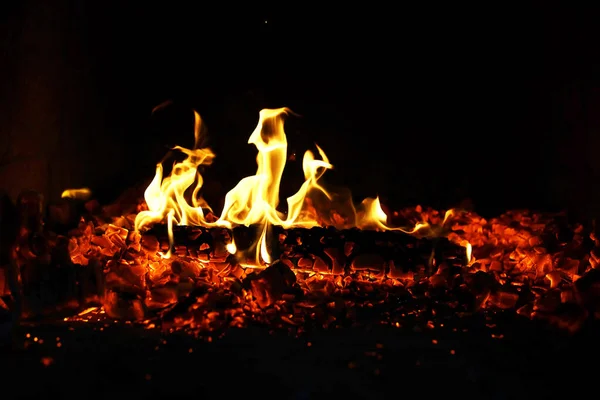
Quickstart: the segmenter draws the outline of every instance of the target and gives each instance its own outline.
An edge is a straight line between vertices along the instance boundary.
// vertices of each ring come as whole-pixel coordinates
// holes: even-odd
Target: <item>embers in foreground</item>
[[[6,283],[2,285],[7,307],[23,306],[24,316],[55,315],[60,309],[73,314],[86,305],[101,305],[110,317],[131,320],[149,320],[167,330],[182,328],[198,332],[223,332],[227,327],[261,323],[301,330],[316,327],[359,324],[366,319],[398,325],[407,317],[431,312],[433,304],[444,304],[445,312],[461,315],[492,309],[513,310],[528,318],[542,318],[572,331],[579,329],[586,320],[599,317],[600,291],[596,236],[579,225],[570,226],[562,216],[511,212],[488,221],[472,213],[454,212],[448,220],[441,217],[445,214],[419,207],[398,212],[394,217],[413,222],[426,222],[436,227],[439,237],[426,239],[400,233],[318,228],[284,230],[275,226],[268,243],[269,251],[277,261],[266,269],[248,266],[238,253],[231,255],[226,246],[233,236],[239,249],[250,245],[254,227],[239,227],[234,230],[176,227],[174,252],[168,260],[162,256],[169,247],[167,232],[159,226],[141,236],[132,229],[135,213],[113,219],[91,211],[85,214],[77,227],[61,235],[40,228],[40,223],[26,222],[13,249],[9,271],[17,272],[21,282],[12,286],[12,297]],[[472,244],[472,259],[467,258],[464,242]],[[10,281],[10,274],[4,274],[5,282]]]

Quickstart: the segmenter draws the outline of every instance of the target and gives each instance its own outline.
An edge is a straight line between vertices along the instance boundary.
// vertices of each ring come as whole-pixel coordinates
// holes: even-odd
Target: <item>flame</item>
[[[68,198],[82,200],[87,200],[91,197],[92,191],[88,188],[79,188],[77,189],[67,189],[62,192],[61,197],[62,198]]]
[[[466,249],[465,250],[467,260],[467,264],[471,264],[472,260],[473,262],[474,260],[472,256],[472,246],[470,242],[466,240],[462,240],[460,244],[462,246]]]
[[[223,209],[217,221],[209,222],[203,213],[210,208],[199,194],[204,181],[197,168],[211,164],[215,156],[210,148],[200,148],[202,125],[202,118],[194,111],[195,120],[194,129],[195,142],[192,150],[177,146],[173,148],[186,156],[185,160],[174,163],[170,175],[165,177],[162,162],[157,165],[154,178],[144,193],[148,209],[139,213],[135,221],[135,227],[138,231],[167,218],[170,246],[169,250],[163,257],[170,257],[174,242],[172,224],[231,228],[237,225],[257,225],[260,233],[254,245],[254,262],[258,265],[271,263],[267,241],[270,225],[278,225],[287,228],[301,227],[308,228],[320,225],[317,217],[305,201],[310,194],[319,193],[331,202],[332,196],[319,182],[324,173],[333,167],[324,151],[315,143],[319,158],[310,150],[305,152],[302,164],[305,180],[297,192],[286,199],[287,213],[279,210],[279,189],[287,157],[287,142],[284,126],[285,117],[293,113],[286,107],[277,109],[264,109],[260,111],[257,125],[247,141],[258,149],[256,174],[241,179],[237,185],[226,194]],[[396,230],[412,234],[430,226],[427,222],[418,223],[411,229],[390,226],[387,222],[388,217],[383,210],[378,197],[365,199],[361,204],[361,212],[354,214],[354,226],[366,229]],[[232,254],[239,250],[233,241],[226,248]]]
[[[187,156],[184,160],[173,164],[171,175],[163,178],[163,167],[162,163],[157,164],[156,171],[154,178],[143,195],[149,209],[139,212],[135,220],[135,229],[138,230],[149,225],[160,222],[168,215],[169,237],[171,248],[174,242],[172,227],[174,223],[181,225],[211,225],[205,220],[203,208],[208,208],[204,200],[198,195],[203,183],[202,177],[198,172],[198,167],[211,164],[215,154],[208,148],[197,148],[200,141],[202,122],[200,115],[194,111],[195,120],[194,131],[195,141],[194,148],[190,150],[179,146],[174,147],[173,150],[178,150]],[[191,195],[191,205],[186,199],[185,193],[196,183]],[[163,256],[170,257],[171,250]]]
[[[231,254],[235,254],[237,251],[237,247],[234,242],[233,239],[231,242],[226,244],[226,250]]]
[[[167,223],[169,242],[169,248],[167,252],[168,253],[158,253],[163,257],[161,258],[167,259],[171,257],[174,244],[173,224],[174,216],[174,211],[172,208],[168,213],[167,219]]]
[[[468,242],[467,241],[466,250],[466,255],[468,263],[470,264],[472,260],[472,245]]]
[[[317,221],[307,214],[302,212],[305,199],[310,190],[319,190],[329,198],[329,194],[318,182],[325,170],[333,168],[322,149],[316,146],[322,160],[317,160],[311,151],[306,152],[303,159],[303,166],[305,181],[297,192],[287,199],[287,215],[278,211],[280,185],[287,158],[287,142],[284,130],[284,117],[292,112],[287,108],[278,109],[265,109],[260,112],[258,124],[248,140],[248,144],[254,144],[258,150],[257,161],[257,171],[255,175],[244,178],[230,191],[226,194],[224,207],[218,223],[224,225],[228,223],[247,226],[255,224],[262,226],[261,233],[257,243],[256,261],[270,264],[270,258],[266,244],[266,238],[269,224],[280,225],[286,227],[310,227],[318,225]]]
[[[418,222],[410,231],[400,227],[392,227],[387,224],[388,215],[382,209],[379,197],[375,198],[368,198],[362,201],[363,210],[363,214],[357,218],[357,227],[362,228],[376,227],[376,228],[384,230],[395,230],[410,234],[416,233],[425,228],[431,227],[427,222]]]

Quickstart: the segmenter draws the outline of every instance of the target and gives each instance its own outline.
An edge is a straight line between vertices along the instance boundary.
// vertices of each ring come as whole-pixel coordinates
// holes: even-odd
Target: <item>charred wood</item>
[[[278,260],[264,270],[257,273],[250,273],[243,284],[251,290],[256,300],[260,307],[267,307],[273,304],[282,298],[286,293],[293,294],[292,290],[296,281],[296,277],[292,270],[285,264]]]
[[[423,277],[433,275],[442,266],[454,273],[467,264],[465,248],[443,238],[422,238],[396,231],[373,231],[354,229],[341,230],[323,227],[286,229],[279,226],[272,226],[267,236],[267,249],[273,260],[285,260],[292,269],[308,272],[317,272],[326,274],[343,275],[366,271],[376,277],[402,278],[415,275]],[[175,226],[174,230],[175,252],[182,255],[186,254],[217,262],[225,261],[229,255],[224,246],[233,239],[239,253],[252,254],[257,244],[256,241],[262,228],[258,226],[238,226],[233,229]],[[142,235],[142,246],[154,249],[168,249],[168,237],[166,225],[157,225]]]

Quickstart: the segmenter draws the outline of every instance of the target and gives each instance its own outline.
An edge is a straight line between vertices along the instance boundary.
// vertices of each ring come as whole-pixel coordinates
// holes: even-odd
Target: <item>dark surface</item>
[[[434,318],[434,324],[444,323],[443,327],[427,328],[425,322],[406,316],[401,328],[378,325],[367,327],[315,331],[297,338],[258,327],[232,331],[210,343],[184,334],[161,335],[159,330],[114,323],[100,331],[99,323],[54,323],[19,329],[19,339],[30,333],[28,349],[5,353],[1,364],[4,398],[59,395],[63,398],[148,398],[186,395],[207,398],[224,398],[253,395],[269,398],[295,399],[314,398],[396,398],[400,397],[433,398],[447,397],[504,399],[513,398],[560,398],[582,394],[595,386],[593,361],[598,355],[597,330],[589,328],[573,337],[513,316],[512,312],[483,319],[483,314],[472,318]],[[51,357],[53,361],[49,366],[42,365],[41,357]],[[57,336],[63,345],[56,348]]]

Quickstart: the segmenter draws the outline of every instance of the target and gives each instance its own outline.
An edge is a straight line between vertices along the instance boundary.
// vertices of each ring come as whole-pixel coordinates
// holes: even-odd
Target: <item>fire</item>
[[[211,164],[216,155],[208,148],[199,148],[202,128],[202,118],[195,111],[195,145],[192,150],[178,146],[173,148],[187,155],[184,160],[173,164],[171,175],[164,177],[162,162],[157,165],[156,174],[144,194],[148,209],[139,213],[135,220],[135,227],[137,231],[167,219],[171,248],[163,257],[170,257],[174,242],[172,224],[230,228],[241,225],[258,225],[260,234],[255,245],[254,262],[258,265],[271,264],[271,259],[266,243],[272,224],[288,228],[309,228],[321,225],[313,208],[309,206],[306,200],[312,194],[319,193],[331,202],[332,196],[319,182],[324,173],[333,167],[324,151],[315,144],[319,159],[310,149],[305,152],[302,164],[305,180],[296,193],[288,198],[286,213],[279,210],[280,197],[279,190],[287,158],[287,140],[284,128],[285,118],[293,112],[286,107],[277,109],[264,109],[260,111],[258,123],[247,141],[258,149],[256,174],[241,179],[237,185],[226,194],[224,206],[219,218],[215,221],[208,221],[205,212],[212,210],[200,195],[203,181],[199,168]],[[397,230],[409,233],[417,233],[430,226],[426,223],[417,223],[411,230],[387,225],[388,217],[383,210],[378,198],[367,198],[360,205],[360,212],[355,212],[353,226],[364,229]],[[237,250],[233,243],[226,249],[234,254]]]
[[[472,256],[472,245],[466,240],[461,243],[465,248],[466,252],[467,261],[469,264],[473,261]]]
[[[149,209],[139,213],[135,220],[136,230],[154,223],[161,222],[166,216],[171,215],[170,227],[174,223],[181,225],[204,225],[209,223],[205,220],[203,208],[207,208],[205,201],[198,195],[203,183],[202,177],[198,170],[201,165],[210,165],[214,157],[213,151],[205,148],[200,149],[196,148],[199,142],[202,123],[200,116],[195,112],[195,126],[194,130],[195,140],[195,148],[191,150],[178,146],[173,149],[178,150],[187,156],[185,160],[174,163],[171,175],[163,178],[163,166],[160,162],[156,168],[155,176],[143,195]],[[196,183],[191,198],[193,204],[189,204],[185,197],[185,192]]]
[[[90,189],[88,188],[81,188],[77,189],[67,189],[62,192],[61,197],[62,198],[69,198],[81,200],[87,200],[91,197],[92,193]]]
[[[25,196],[20,203],[24,223],[11,251],[11,265],[28,274],[20,281],[31,297],[23,296],[23,316],[43,315],[51,306],[39,305],[47,287],[63,288],[64,274],[44,275],[39,279],[51,279],[48,285],[38,285],[35,274],[46,270],[39,265],[60,266],[77,278],[59,307],[75,307],[80,313],[64,321],[104,323],[109,320],[139,321],[153,328],[155,321],[166,332],[181,329],[217,335],[225,329],[263,322],[291,329],[298,335],[309,327],[342,327],[362,315],[376,316],[377,321],[400,329],[408,315],[437,315],[437,308],[463,316],[478,311],[514,310],[523,317],[544,319],[573,333],[582,328],[590,318],[600,318],[600,297],[597,290],[600,279],[600,241],[596,231],[579,224],[570,224],[562,216],[514,210],[488,220],[468,210],[451,209],[445,212],[416,206],[386,214],[378,197],[368,198],[354,206],[343,194],[329,191],[321,177],[334,166],[320,146],[305,152],[302,164],[304,179],[296,193],[280,204],[280,185],[288,157],[284,121],[292,112],[286,108],[260,111],[258,123],[248,140],[257,150],[255,174],[244,178],[227,193],[221,214],[215,214],[202,197],[203,168],[210,166],[216,156],[211,149],[201,146],[202,118],[195,112],[193,148],[174,147],[181,156],[167,173],[163,161],[156,166],[156,174],[144,193],[145,204],[137,204],[139,214],[116,212],[87,203],[81,208],[72,200],[60,203],[80,217],[77,227],[63,234],[39,234],[41,196]],[[63,197],[80,200],[90,195],[89,188],[66,190]],[[19,274],[2,275],[0,268],[0,289]],[[153,224],[166,222],[166,232],[161,227],[148,231]],[[0,311],[9,309],[0,299]],[[427,320],[428,330],[438,325]],[[356,314],[361,308],[370,312]]]
[[[361,217],[357,218],[357,222],[356,227],[363,228],[375,227],[382,230],[396,230],[411,234],[416,233],[425,228],[429,228],[431,226],[427,223],[421,222],[415,224],[414,229],[408,230],[398,227],[391,227],[387,225],[388,216],[383,210],[378,197],[376,198],[368,198],[363,200],[362,204],[364,211]]]
[[[226,249],[230,254],[234,254],[237,252],[237,248],[234,242],[235,241],[229,242],[231,243],[226,244]]]

